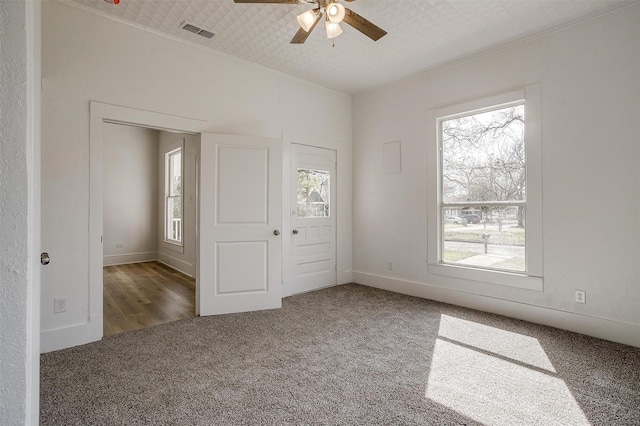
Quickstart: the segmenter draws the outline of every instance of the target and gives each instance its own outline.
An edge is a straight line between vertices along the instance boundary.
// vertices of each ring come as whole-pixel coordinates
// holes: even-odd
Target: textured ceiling
[[[352,94],[380,87],[457,59],[499,46],[634,2],[629,0],[362,0],[342,4],[389,32],[376,43],[344,23],[343,34],[331,41],[320,24],[302,46],[288,43],[299,28],[295,17],[313,6],[306,4],[236,4],[231,0],[121,0],[117,6],[101,0],[54,0],[59,3],[77,6],[89,11],[109,16],[180,39],[184,39],[345,93]],[[215,36],[209,39],[184,31],[180,24],[185,21],[213,32]]]

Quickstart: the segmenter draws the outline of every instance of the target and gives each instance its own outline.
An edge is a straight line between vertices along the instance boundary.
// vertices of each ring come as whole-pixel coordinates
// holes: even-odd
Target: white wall
[[[43,208],[42,241],[56,260],[43,278],[42,304],[43,350],[83,343],[90,339],[87,326],[89,319],[89,234],[89,104],[91,100],[208,121],[208,132],[281,138],[284,131],[304,135],[312,128],[316,139],[338,141],[351,147],[351,98],[278,73],[193,46],[168,39],[140,29],[50,2],[43,2],[43,92],[42,96],[43,160],[42,168]],[[53,298],[67,297],[67,312],[53,315]],[[352,230],[347,229],[343,235],[350,252]],[[342,177],[350,176],[350,168]]]
[[[114,124],[105,124],[105,139],[103,151],[103,168],[104,172],[103,187],[103,237],[104,265],[109,265],[153,260],[157,258],[158,241],[157,237],[158,217],[158,156],[159,132],[155,130]]]
[[[354,158],[353,259],[354,281],[535,320],[640,346],[640,212],[640,33],[640,4],[635,5],[546,36],[447,67],[379,91],[354,97]],[[427,274],[427,197],[436,196],[427,190],[426,110],[506,92],[537,82],[541,82],[543,208],[544,291],[540,292],[432,276]],[[382,174],[382,149],[384,142],[402,140],[402,174]],[[586,290],[587,304],[574,303],[574,289]],[[387,271],[387,260],[394,260],[394,271]]]
[[[39,252],[40,248],[39,233],[39,87],[39,2],[0,2],[0,223],[0,376],[0,419],[6,425],[38,424],[39,366],[38,343],[39,331]]]
[[[196,253],[196,160],[200,135],[179,134],[166,132],[160,132],[158,156],[156,160],[158,165],[158,202],[156,206],[158,218],[158,225],[156,229],[156,233],[158,244],[158,260],[190,276],[195,278]],[[165,153],[183,144],[183,246],[178,246],[164,241],[164,219],[165,167]]]

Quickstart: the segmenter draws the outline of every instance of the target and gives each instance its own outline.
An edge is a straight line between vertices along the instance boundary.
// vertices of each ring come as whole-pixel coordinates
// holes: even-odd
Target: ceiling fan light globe
[[[313,25],[317,19],[316,11],[312,10],[309,10],[297,16],[297,20],[300,26],[304,31],[309,32]]]
[[[326,21],[326,28],[327,38],[331,39],[336,37],[342,34],[342,30],[339,24]]]
[[[333,2],[326,6],[326,11],[328,19],[331,23],[338,24],[342,22],[345,16],[345,9],[343,5],[338,3]]]

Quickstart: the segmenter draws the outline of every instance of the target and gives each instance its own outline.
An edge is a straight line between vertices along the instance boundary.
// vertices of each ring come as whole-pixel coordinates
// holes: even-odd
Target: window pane
[[[479,206],[472,209],[467,207],[453,208],[448,207],[442,209],[443,221],[443,244],[442,261],[446,263],[519,272],[525,272],[525,206],[503,206],[499,207]]]
[[[470,201],[525,201],[525,155],[524,132],[524,104],[496,110],[442,121],[441,126],[442,154],[442,203],[452,203]]]
[[[181,241],[182,219],[182,197],[167,197],[167,239],[175,241]]]
[[[169,155],[169,196],[180,196],[182,188],[181,187],[181,151],[179,150],[170,154]]]
[[[181,147],[175,150],[166,154],[166,169],[165,173],[166,183],[166,214],[165,233],[167,241],[171,241],[181,243],[182,239],[182,192]]]
[[[298,169],[297,190],[297,216],[301,218],[318,217],[328,217],[330,214],[330,199],[329,195],[330,181],[330,171]]]

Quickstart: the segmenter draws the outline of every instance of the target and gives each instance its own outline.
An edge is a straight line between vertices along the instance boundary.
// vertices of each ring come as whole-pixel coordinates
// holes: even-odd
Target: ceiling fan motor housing
[[[346,8],[336,0],[232,0],[236,3],[257,3],[262,4],[266,3],[283,4],[314,4],[319,7],[305,12],[297,17],[300,28],[291,41],[290,44],[303,44],[322,18],[323,12],[327,14],[325,22],[325,27],[328,38],[333,38],[341,34],[342,30],[338,24],[344,22],[374,41],[376,41],[387,34],[387,32],[350,9]],[[349,2],[351,2],[355,0],[343,0]]]

